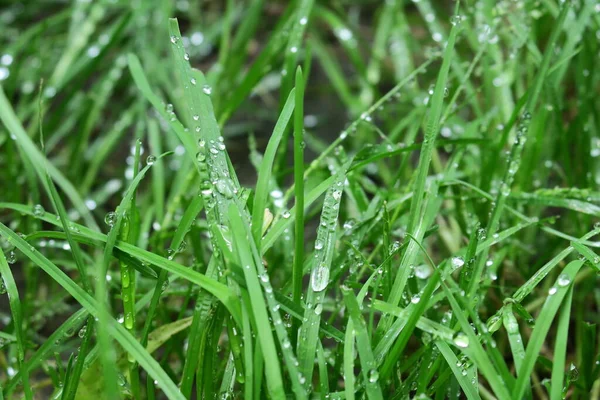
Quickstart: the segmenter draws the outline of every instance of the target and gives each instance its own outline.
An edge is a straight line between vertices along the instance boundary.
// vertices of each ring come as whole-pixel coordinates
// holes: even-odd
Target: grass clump
[[[600,212],[600,139],[598,135],[600,19],[595,1],[404,2],[218,1],[114,1],[13,4],[0,8],[3,46],[0,56],[0,238],[0,349],[0,399],[170,398],[473,399],[600,398],[600,359],[597,330]]]

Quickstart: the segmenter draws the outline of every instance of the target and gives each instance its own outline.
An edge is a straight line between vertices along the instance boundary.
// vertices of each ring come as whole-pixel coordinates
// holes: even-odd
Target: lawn
[[[0,398],[5,399],[500,399],[600,399],[599,313],[600,303],[600,68],[600,6],[597,0],[503,0],[499,1],[371,0],[176,0],[3,1],[0,11]]]

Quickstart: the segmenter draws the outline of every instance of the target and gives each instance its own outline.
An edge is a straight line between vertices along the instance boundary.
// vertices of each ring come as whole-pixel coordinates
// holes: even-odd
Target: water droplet
[[[176,36],[172,35],[171,37],[170,35],[170,40],[172,44],[175,44],[177,42],[178,38]]]
[[[167,259],[169,260],[173,260],[176,252],[175,251],[175,250],[169,248],[167,251]]]
[[[559,275],[557,282],[558,286],[563,287],[567,286],[571,283],[571,279],[570,278],[568,275],[563,273],[564,274]]]
[[[40,204],[36,204],[33,208],[33,212],[34,216],[39,217],[40,217],[44,216],[45,212],[45,211],[44,207]]]
[[[153,165],[156,161],[156,157],[152,155],[149,155],[146,160],[147,165]]]
[[[315,250],[319,250],[323,249],[324,246],[322,241],[321,240],[317,240],[315,243]]]
[[[198,121],[199,119],[199,115],[193,115],[193,119],[194,121]]]
[[[81,339],[82,338],[85,336],[87,330],[87,326],[85,325],[79,330],[78,335]]]
[[[233,196],[233,191],[230,186],[228,182],[228,180],[222,179],[221,179],[217,181],[215,186],[218,192],[227,198],[232,198]]]
[[[313,291],[318,292],[324,290],[327,286],[329,282],[329,269],[324,263],[320,263],[317,267],[312,270],[311,277],[311,286]]]
[[[379,378],[379,374],[377,370],[375,369],[371,369],[368,374],[368,379],[370,383],[374,383],[377,382]]]
[[[462,16],[458,15],[453,15],[450,19],[451,24],[454,26],[459,25],[462,21]]]
[[[415,266],[414,271],[416,277],[420,279],[424,279],[428,278],[431,274],[431,268],[426,264],[420,264],[422,265]]]
[[[286,210],[286,212],[285,210],[282,214],[282,217],[285,219],[289,219],[291,215],[291,213],[290,212]]]
[[[421,298],[419,294],[415,294],[411,299],[411,303],[416,304],[420,302]]]
[[[189,61],[190,57],[188,53],[186,53],[188,52],[184,53],[184,60]]]
[[[557,293],[557,288],[555,287],[551,287],[548,292],[549,295],[551,296]]]
[[[204,85],[202,89],[205,94],[207,95],[211,95],[212,91],[212,88],[208,85]]]
[[[454,269],[462,267],[464,264],[465,263],[463,258],[461,257],[452,257],[451,261],[453,268]]]
[[[300,25],[306,25],[308,21],[307,17],[302,17],[299,21]]]
[[[293,53],[297,53],[298,49],[296,46],[292,46],[290,49],[290,52]]]
[[[113,210],[105,215],[104,221],[109,227],[113,227],[116,222],[117,218],[117,216],[115,212]]]
[[[289,349],[291,347],[291,343],[288,338],[285,338],[282,343],[282,347],[285,349]]]
[[[191,84],[195,86],[197,82],[196,79],[192,78],[191,77],[190,82]]]
[[[453,339],[453,343],[457,346],[461,348],[467,348],[469,345],[469,339],[467,335],[462,332],[458,332],[454,337]]]
[[[16,254],[14,250],[10,250],[6,256],[6,259],[9,264],[13,264],[15,263],[17,259]],[[4,285],[3,281],[2,284]]]
[[[323,307],[321,303],[320,303],[318,304],[317,304],[314,310],[314,311],[316,315],[320,315],[322,313]]]

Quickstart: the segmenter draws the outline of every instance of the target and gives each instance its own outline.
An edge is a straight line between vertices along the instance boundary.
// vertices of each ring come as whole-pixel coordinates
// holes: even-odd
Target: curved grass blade
[[[2,223],[0,223],[0,234],[11,241],[17,248],[50,276],[56,283],[62,287],[91,314],[98,318],[103,314],[108,314],[108,311],[104,308],[93,298],[77,285],[63,272],[55,265],[16,234]],[[177,387],[170,378],[160,366],[148,353],[140,344],[137,340],[130,335],[118,322],[107,315],[106,319],[107,323],[106,327],[109,334],[123,346],[144,369],[153,377],[169,399],[184,399]]]
[[[342,286],[342,291],[347,309],[353,322],[353,326],[356,332],[356,344],[360,358],[362,374],[365,382],[366,393],[369,399],[383,399],[383,397],[379,383],[379,373],[377,369],[377,364],[372,352],[369,336],[364,318],[362,318],[358,302],[351,289]]]
[[[17,361],[19,366],[19,370],[23,370],[21,377],[23,383],[25,398],[29,400],[33,399],[33,395],[29,379],[29,371],[24,369],[26,346],[27,338],[23,329],[24,322],[23,318],[21,301],[19,297],[19,292],[11,270],[3,251],[0,248],[0,286],[2,286],[8,295],[9,305],[15,331],[17,350]]]
[[[550,291],[545,303],[539,315],[527,346],[523,363],[518,373],[518,377],[511,398],[516,400],[522,398],[543,344],[546,339],[551,324],[561,305],[578,271],[580,270],[584,263],[578,259],[569,263],[565,268]]]
[[[550,399],[561,399],[563,396],[563,390],[564,374],[566,362],[566,357],[569,329],[571,309],[573,293],[573,287],[571,286],[568,290],[561,308],[558,320],[557,332],[555,340],[555,345],[553,355],[551,380],[550,383]]]
[[[60,186],[76,208],[80,215],[82,215],[87,225],[97,230],[100,230],[89,210],[85,205],[77,190],[61,172],[49,162],[35,145],[19,121],[4,92],[2,86],[0,86],[0,118],[10,133],[15,136],[18,144],[24,150],[22,154],[26,155],[47,192],[50,192],[46,182],[46,173],[48,173],[56,183]]]
[[[436,340],[435,343],[436,347],[439,349],[456,379],[463,390],[466,397],[470,400],[474,400],[481,399],[477,391],[466,376],[463,375],[463,371],[456,365],[460,364],[457,357],[448,345],[444,341]]]
[[[117,241],[115,245],[118,249],[129,255],[138,259],[143,262],[154,265],[159,268],[164,269],[193,283],[208,291],[216,297],[225,305],[237,322],[241,321],[240,316],[240,305],[238,297],[233,294],[229,288],[221,283],[216,281],[173,261],[148,251],[127,243]],[[72,226],[78,229],[81,235],[85,236],[91,239],[103,242],[107,242],[107,235],[96,232],[82,225],[72,224]],[[13,209],[22,213],[35,216],[33,212],[30,208],[25,206],[7,203],[0,203],[0,207]],[[35,217],[58,227],[59,223],[55,219],[46,215]]]
[[[260,252],[261,246],[262,232],[264,213],[266,206],[266,202],[269,191],[269,182],[272,177],[273,164],[277,153],[277,149],[293,112],[296,100],[294,87],[290,93],[286,102],[279,116],[270,139],[267,145],[258,173],[252,213],[252,228],[254,240]]]

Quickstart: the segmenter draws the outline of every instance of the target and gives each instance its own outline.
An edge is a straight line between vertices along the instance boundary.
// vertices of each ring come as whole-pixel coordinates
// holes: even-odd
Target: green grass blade
[[[272,176],[273,164],[277,153],[277,149],[293,112],[296,100],[295,91],[297,89],[292,89],[284,106],[280,114],[264,154],[258,174],[252,213],[252,228],[254,240],[259,248],[261,247],[263,221],[269,189],[269,182]]]
[[[6,238],[10,238],[11,242],[26,256],[49,275],[58,284],[62,287],[90,313],[96,317],[100,317],[100,314],[107,314],[107,310],[98,304],[99,303],[77,285],[64,273],[54,264],[36,250],[31,248],[30,245],[2,223],[0,223],[0,234]],[[114,337],[125,350],[129,352],[140,365],[153,377],[169,399],[183,399],[177,387],[170,378],[160,366],[132,336],[115,320],[107,317],[107,333]]]
[[[527,346],[523,363],[519,371],[517,380],[512,395],[512,399],[521,399],[524,393],[540,351],[545,340],[553,320],[557,313],[577,273],[583,265],[582,261],[577,260],[569,263],[565,268],[550,291],[545,303],[538,317],[536,325],[532,333]]]
[[[563,396],[563,384],[565,371],[567,346],[570,320],[573,291],[573,287],[571,286],[568,291],[564,300],[558,317],[557,334],[555,340],[555,345],[553,355],[551,380],[550,399],[561,399]]]

